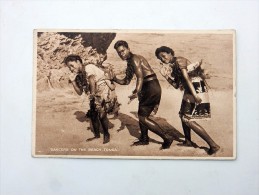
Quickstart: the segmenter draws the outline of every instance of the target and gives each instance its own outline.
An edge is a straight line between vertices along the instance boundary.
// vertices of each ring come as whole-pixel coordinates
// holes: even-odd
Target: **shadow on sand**
[[[139,122],[134,118],[128,115],[123,113],[118,113],[120,114],[116,117],[121,121],[121,125],[117,132],[119,132],[125,129],[125,128],[129,130],[130,135],[138,139],[140,137],[140,133]],[[184,139],[184,135],[180,133],[177,129],[170,124],[169,124],[165,118],[159,117],[150,116],[150,118],[159,124],[167,133],[172,139],[179,142],[178,146],[182,146],[187,147],[182,144]],[[76,111],[74,114],[79,122],[90,122],[90,126],[86,129],[89,130],[93,133],[94,136],[94,133],[92,125],[91,120],[85,116],[85,112],[81,111]],[[208,148],[203,146],[199,146],[195,143],[193,141],[193,147],[205,150],[206,152],[210,149]],[[162,142],[150,138],[150,142],[156,143],[158,144],[162,144]],[[109,129],[113,128],[114,126],[109,120]],[[137,118],[138,118],[137,112],[130,112]],[[89,138],[85,141],[91,141],[95,139],[95,137],[91,137],[93,138]],[[103,130],[100,124],[100,133],[103,134]]]
[[[94,132],[91,120],[89,119],[91,118],[86,117],[86,113],[82,111],[77,111],[73,114],[77,117],[76,118],[78,121],[84,123],[82,122],[86,122],[90,123],[90,126],[86,129],[89,130],[93,133],[94,136]],[[109,129],[113,128],[114,127],[114,123],[113,125],[109,120]],[[88,138],[87,141],[91,141],[95,139],[95,137],[91,137],[93,138]],[[100,125],[100,133],[103,134],[103,130],[101,126],[101,123]],[[100,121],[99,122],[100,124]]]
[[[169,124],[165,118],[159,117],[150,116],[150,120],[151,119],[158,123],[161,127],[162,128],[166,131],[166,133],[172,137],[172,141],[173,140],[180,142],[176,145],[178,146],[189,147],[191,146],[186,146],[183,144],[184,140],[184,135],[182,134],[175,128],[170,124]],[[192,142],[192,146],[190,147],[202,149],[208,152],[209,148],[203,146],[199,146],[194,142]],[[130,112],[133,114],[137,117],[139,117],[138,116],[137,112]]]
[[[75,115],[77,120],[80,122],[90,121],[91,120],[86,117],[86,113],[82,111],[77,111],[73,114]]]
[[[140,137],[140,133],[139,122],[135,119],[132,117],[128,115],[123,113],[119,113],[118,117],[117,118],[121,121],[121,125],[119,129],[116,131],[119,132],[125,129],[125,128],[129,130],[130,135],[138,139]],[[158,144],[162,144],[162,142],[160,142],[151,138],[150,137],[149,142],[157,143]]]
[[[180,133],[177,129],[170,124],[169,124],[165,118],[159,117],[150,116],[150,120],[151,119],[157,123],[158,123],[159,126],[166,131],[167,134],[172,137],[172,139],[179,142],[183,142],[184,136],[184,135]],[[138,117],[138,116],[137,112],[130,112],[133,114],[137,117]]]
[[[118,132],[123,130],[123,129],[127,128],[131,136],[138,138],[140,137],[140,133],[139,122],[134,118],[128,115],[120,112],[117,118],[121,121],[121,125],[119,129],[117,130]],[[170,135],[173,141],[174,140],[175,140],[179,142],[183,142],[183,140],[181,139],[179,139],[185,137],[178,131],[168,123],[167,123],[165,119],[160,118],[161,121],[159,122],[156,117],[156,121],[167,131],[168,135]],[[150,142],[156,143],[158,144],[162,144],[162,142],[150,138]],[[130,112],[133,114],[137,117],[137,113],[135,112]],[[167,126],[167,128],[165,128],[163,127]],[[163,125],[162,123],[163,121]],[[173,132],[172,130],[173,128]]]

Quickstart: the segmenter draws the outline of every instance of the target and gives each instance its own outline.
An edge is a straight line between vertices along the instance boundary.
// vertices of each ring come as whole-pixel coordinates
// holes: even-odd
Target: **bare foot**
[[[110,134],[108,134],[104,135],[103,145],[104,144],[105,144],[109,142],[110,142]]]
[[[93,140],[96,139],[100,138],[100,136],[94,136],[96,137],[88,138],[86,141],[88,142]]]
[[[208,150],[207,154],[208,153],[209,155],[216,154],[216,152],[218,152],[220,148],[221,147],[217,145],[212,147]]]
[[[167,139],[165,140],[164,141],[160,149],[161,150],[165,149],[169,149],[173,141],[174,140]]]
[[[144,145],[148,145],[149,143],[149,141],[143,140],[139,140],[135,142],[132,142],[134,143],[130,145],[132,146],[137,146]]]
[[[192,147],[196,148],[199,146],[197,144],[191,141],[185,141],[181,143],[176,144],[179,146],[188,147]]]

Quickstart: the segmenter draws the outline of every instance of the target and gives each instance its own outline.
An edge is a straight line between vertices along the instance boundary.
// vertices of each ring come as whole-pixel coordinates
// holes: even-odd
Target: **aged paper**
[[[33,129],[33,136],[32,153],[34,157],[103,158],[163,159],[236,159],[236,96],[235,30],[201,31],[117,30],[62,30],[58,29],[50,30],[34,30],[34,66]],[[158,82],[161,88],[161,98],[156,106],[151,104],[158,101],[152,99],[153,95],[158,93],[157,86],[152,88],[151,82]],[[79,62],[75,56],[80,57],[83,72],[87,73],[79,78],[79,71],[74,69],[74,62]],[[133,78],[122,84],[118,80],[125,79],[127,67],[132,67]],[[116,88],[100,94],[96,92],[109,82]],[[101,98],[101,103],[91,110],[90,102],[94,98]],[[125,46],[113,47],[120,40],[127,41],[126,51],[122,50]],[[173,50],[172,59],[163,53],[172,54],[164,51],[162,45]],[[134,100],[129,98],[138,87],[140,87],[140,92]],[[72,83],[75,82],[82,93],[78,95]],[[94,94],[91,85],[92,74],[95,88]],[[96,123],[99,123],[99,133],[96,133]],[[108,137],[105,124],[108,118]],[[185,116],[179,115],[180,107]],[[188,83],[188,79],[193,87],[193,92]],[[149,108],[155,111],[148,115]],[[103,74],[98,72],[93,66],[97,67]],[[141,130],[139,123],[146,127]],[[107,114],[107,118],[103,117],[102,112]],[[183,105],[182,98],[188,103]],[[190,104],[191,112],[187,111]],[[183,74],[186,70],[187,78]],[[85,86],[81,81],[86,81]],[[143,129],[148,129],[146,134]],[[126,55],[129,49],[130,55]],[[103,93],[108,95],[103,97]],[[92,117],[96,113],[96,117]]]

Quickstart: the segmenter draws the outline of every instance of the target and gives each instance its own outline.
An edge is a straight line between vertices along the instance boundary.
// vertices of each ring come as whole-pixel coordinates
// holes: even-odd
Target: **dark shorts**
[[[161,87],[158,80],[156,79],[154,80],[148,81],[143,83],[142,89],[139,95],[139,104],[138,115],[146,117],[149,116],[154,109],[154,108],[160,104],[161,96]]]

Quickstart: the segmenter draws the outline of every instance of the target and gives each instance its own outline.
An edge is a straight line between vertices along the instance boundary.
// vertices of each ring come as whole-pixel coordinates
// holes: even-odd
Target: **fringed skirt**
[[[204,80],[199,77],[193,77],[195,78],[191,78],[192,82],[193,85],[197,94],[202,100],[203,101],[199,104],[196,103],[194,98],[189,89],[186,89],[184,93],[182,102],[179,114],[181,118],[183,117],[188,120],[192,121],[199,120],[206,120],[211,118],[211,111],[209,99],[208,89],[204,81]]]

